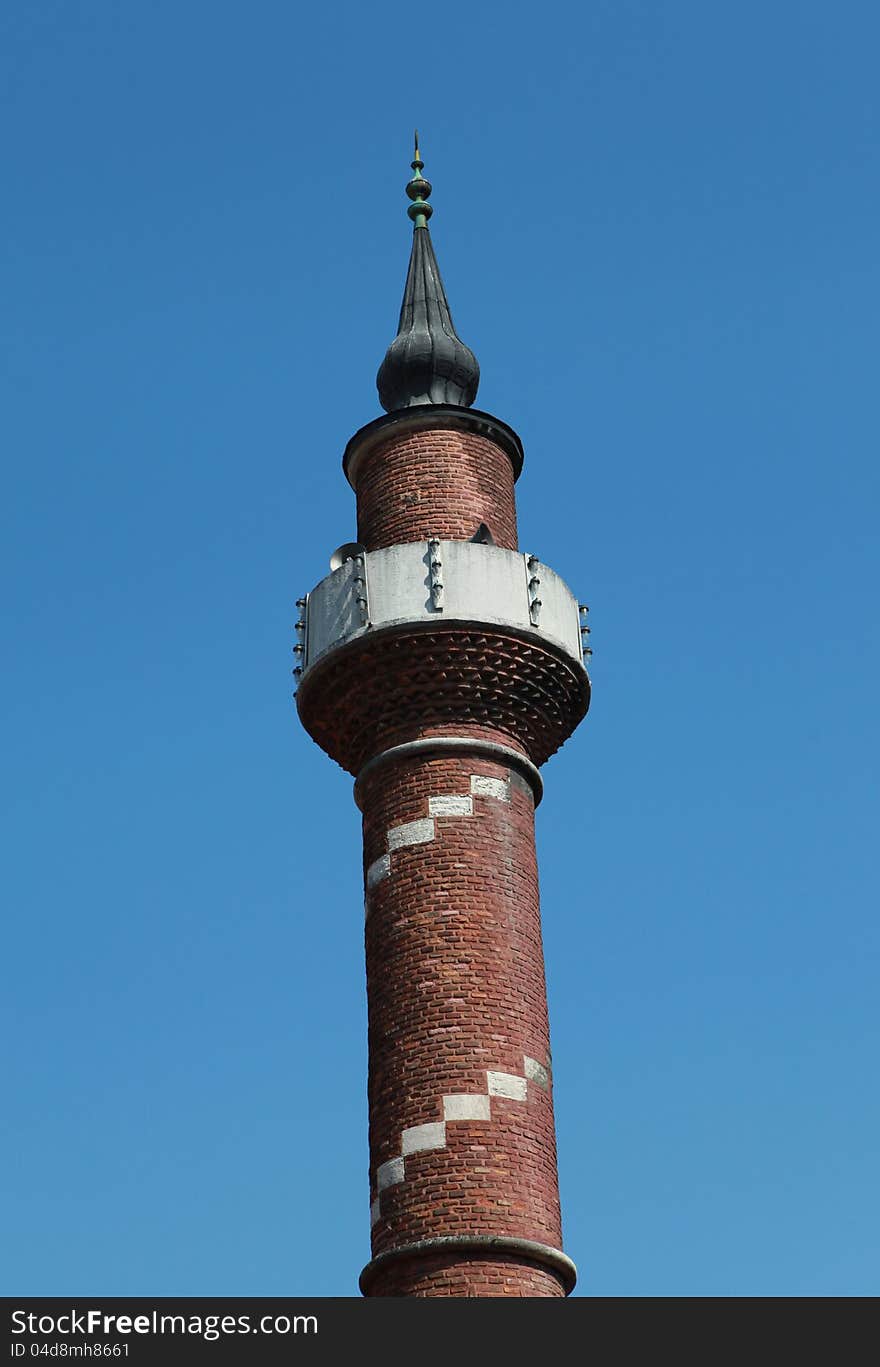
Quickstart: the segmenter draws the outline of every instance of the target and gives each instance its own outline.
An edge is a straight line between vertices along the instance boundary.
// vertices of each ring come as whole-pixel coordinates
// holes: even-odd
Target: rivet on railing
[[[429,582],[431,598],[433,606],[437,611],[443,611],[444,588],[441,577],[442,562],[439,556],[440,540],[432,536],[428,539],[429,561]]]
[[[350,582],[355,594],[355,604],[359,611],[361,626],[369,626],[369,594],[366,563],[364,554],[353,556],[352,563],[355,572],[352,574]]]
[[[532,625],[536,627],[540,626],[540,615],[543,601],[538,596],[538,591],[541,581],[539,576],[536,572],[540,566],[540,558],[529,554],[526,558],[527,566],[527,586],[529,619]]]

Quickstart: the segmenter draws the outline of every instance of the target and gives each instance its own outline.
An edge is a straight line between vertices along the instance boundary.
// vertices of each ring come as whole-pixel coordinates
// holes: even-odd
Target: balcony
[[[302,677],[331,652],[364,637],[415,626],[440,627],[450,624],[502,628],[556,647],[583,669],[581,610],[577,600],[560,576],[533,556],[474,542],[432,540],[357,553],[323,579],[305,599],[298,649]]]

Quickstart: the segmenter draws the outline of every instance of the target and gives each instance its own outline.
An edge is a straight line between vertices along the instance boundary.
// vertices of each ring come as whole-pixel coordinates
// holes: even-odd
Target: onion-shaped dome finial
[[[440,404],[468,407],[474,402],[479,384],[479,365],[473,353],[456,335],[428,227],[433,208],[428,202],[433,186],[421,175],[423,168],[416,131],[414,159],[411,164],[414,175],[407,184],[406,193],[411,201],[407,211],[414,225],[413,244],[399,321],[398,334],[388,349],[377,376],[377,385],[382,406],[389,412],[419,405]]]

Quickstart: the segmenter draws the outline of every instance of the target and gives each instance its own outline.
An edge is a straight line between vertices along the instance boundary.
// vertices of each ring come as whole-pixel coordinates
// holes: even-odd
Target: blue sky
[[[578,1294],[843,1294],[878,1290],[877,570],[878,10],[869,3],[475,3],[465,15],[400,5],[8,2],[0,19],[0,150],[3,184],[3,799],[6,984],[1,1010],[7,1119],[0,1145],[3,1222],[0,1289],[9,1294],[352,1294],[369,1250],[360,828],[349,781],[300,731],[290,693],[295,598],[324,575],[329,551],[354,535],[354,500],[339,467],[346,439],[379,412],[373,377],[395,327],[410,241],[403,191],[415,123],[434,190],[433,235],[458,329],[483,366],[478,404],[520,431],[527,460],[518,488],[522,546],[548,560],[592,607],[594,704],[586,723],[548,767],[538,827],[566,1247],[582,1270]]]

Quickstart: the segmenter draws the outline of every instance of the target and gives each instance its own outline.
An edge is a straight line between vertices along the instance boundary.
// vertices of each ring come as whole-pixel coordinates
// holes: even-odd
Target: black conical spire
[[[411,202],[408,213],[414,224],[413,244],[399,321],[398,334],[388,349],[377,376],[377,386],[382,406],[389,412],[419,405],[440,404],[469,407],[475,399],[479,382],[479,365],[473,353],[456,335],[427,224],[434,209],[427,202],[432,186],[421,174],[424,164],[420,157],[416,132],[414,160],[411,164],[415,174],[406,186]]]

